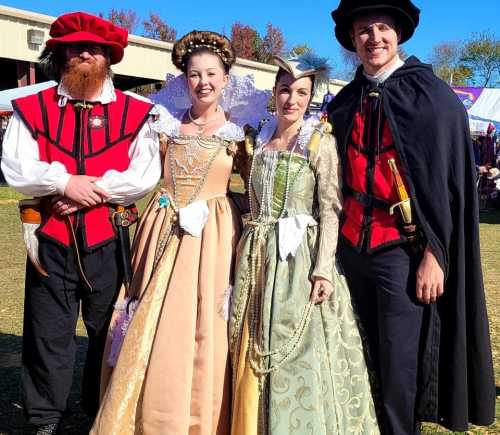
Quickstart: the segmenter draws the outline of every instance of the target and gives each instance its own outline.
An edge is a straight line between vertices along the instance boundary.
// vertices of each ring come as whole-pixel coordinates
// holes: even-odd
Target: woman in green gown
[[[304,59],[286,60],[276,56],[275,61],[279,67],[274,90],[277,116],[265,123],[256,137],[249,179],[247,183],[251,213],[238,247],[236,272],[230,315],[230,347],[233,371],[232,435],[355,434],[371,435],[379,433],[362,346],[362,342],[351,304],[348,287],[335,262],[339,214],[341,207],[341,177],[336,145],[328,124],[313,117],[303,119],[312,98],[314,86],[322,69],[311,67]]]

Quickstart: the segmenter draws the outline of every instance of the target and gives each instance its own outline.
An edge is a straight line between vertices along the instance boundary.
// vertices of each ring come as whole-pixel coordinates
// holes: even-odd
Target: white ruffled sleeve
[[[224,140],[229,141],[234,141],[239,142],[245,140],[245,135],[243,129],[234,123],[229,121],[228,121],[217,131],[216,136]]]
[[[170,112],[164,106],[160,104],[155,104],[151,112],[151,113],[156,119],[151,125],[152,129],[159,134],[164,134],[170,137],[174,137],[179,135],[180,126],[181,126],[180,116],[174,115]]]

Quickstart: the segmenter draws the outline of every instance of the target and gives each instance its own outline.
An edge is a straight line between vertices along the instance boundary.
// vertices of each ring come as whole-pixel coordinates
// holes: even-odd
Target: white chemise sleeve
[[[59,162],[48,163],[40,160],[39,150],[37,141],[33,138],[29,130],[16,112],[13,113],[4,137],[1,164],[2,171],[8,184],[17,191],[25,195],[38,197],[56,194],[63,194],[67,183],[71,176],[67,171],[65,165]]]

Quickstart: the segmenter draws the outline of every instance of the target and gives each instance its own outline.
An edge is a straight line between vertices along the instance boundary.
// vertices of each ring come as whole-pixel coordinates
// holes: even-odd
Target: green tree
[[[462,64],[470,69],[474,74],[474,81],[484,88],[489,85],[494,86],[498,79],[500,72],[500,40],[495,37],[489,32],[481,32],[483,33],[474,34],[470,40],[466,42],[461,59]]]
[[[431,64],[432,63],[435,74],[451,86],[465,86],[469,84],[473,76],[473,72],[471,68],[463,64],[461,59],[463,55],[463,44],[459,42],[446,42],[434,46],[430,59]]]

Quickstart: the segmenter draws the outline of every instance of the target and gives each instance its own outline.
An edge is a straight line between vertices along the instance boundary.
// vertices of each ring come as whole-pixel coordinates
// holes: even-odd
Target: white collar
[[[399,58],[399,56],[397,56],[397,58],[393,64],[387,69],[375,75],[370,75],[363,71],[364,76],[371,82],[378,84],[380,84],[384,82],[398,69],[402,66],[404,65],[404,61]]]
[[[163,133],[172,138],[180,136],[180,129],[183,117],[186,112],[185,110],[178,111],[177,113],[173,114],[168,111],[166,107],[160,104],[156,104],[150,113],[157,116],[157,120],[152,123],[151,126],[153,130],[159,133]],[[230,121],[226,121],[213,135],[223,140],[230,141],[242,141],[246,138],[243,129],[236,124]]]
[[[256,138],[255,147],[257,152],[263,151],[265,147],[271,140],[276,130],[278,123],[277,117],[273,116],[264,124]],[[312,115],[307,118],[305,118],[297,139],[297,145],[300,151],[304,151],[310,140],[312,133],[320,121],[319,117],[315,115]]]
[[[116,101],[116,95],[112,79],[108,76],[105,80],[101,93],[96,99],[95,102],[99,102],[102,104],[108,104]],[[74,99],[70,94],[65,88],[62,81],[61,81],[58,86],[57,92],[59,96],[59,101],[58,103],[59,107],[64,107],[68,100],[72,100]]]

